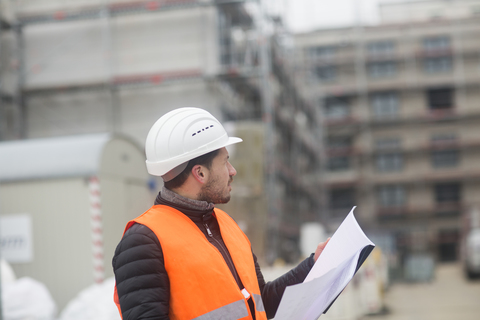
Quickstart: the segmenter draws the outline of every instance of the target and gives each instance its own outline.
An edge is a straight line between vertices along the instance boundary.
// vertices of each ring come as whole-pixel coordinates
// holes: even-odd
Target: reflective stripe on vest
[[[216,320],[220,319],[225,320],[235,320],[250,316],[245,303],[243,299],[238,301],[231,303],[202,315],[198,317],[194,318],[194,320]]]
[[[216,320],[220,319],[225,320],[235,320],[250,316],[244,301],[245,300],[240,300],[224,306],[207,313],[198,317],[194,318],[194,320]],[[265,312],[263,302],[261,296],[256,294],[251,294],[255,302],[256,310],[260,312]]]
[[[265,307],[264,309],[263,301],[261,295],[256,294],[252,294],[253,298],[255,302],[256,310],[260,312],[265,312]]]
[[[189,218],[179,211],[167,206],[157,205],[127,224],[126,230],[134,223],[139,223],[147,226],[155,233],[162,247],[165,269],[168,275],[170,284],[170,306],[169,315],[170,319],[199,319],[203,320],[214,319],[252,319],[248,305],[247,299],[239,288],[229,268],[218,249],[211,244],[202,232]],[[250,294],[256,309],[255,315],[257,320],[266,320],[266,314],[262,301],[249,240],[230,216],[215,207],[214,212],[217,219],[224,242],[230,254],[238,274],[246,290]]]

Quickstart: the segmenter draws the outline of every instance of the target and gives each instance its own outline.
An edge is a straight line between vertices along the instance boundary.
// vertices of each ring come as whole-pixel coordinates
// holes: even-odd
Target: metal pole
[[[112,41],[112,28],[111,21],[110,0],[103,0],[103,7],[99,12],[100,18],[103,18],[105,24],[102,32],[103,48],[103,52],[105,60],[106,74],[106,87],[109,97],[109,109],[111,124],[110,131],[114,133],[120,131],[120,116],[118,107],[116,102],[117,92],[116,88],[113,82],[114,65],[113,56],[114,55]]]
[[[17,139],[22,139],[26,138],[27,132],[25,124],[26,111],[25,100],[23,96],[23,90],[25,82],[26,73],[25,72],[24,40],[23,35],[23,27],[20,22],[15,22],[12,27],[12,29],[16,37],[17,42],[17,46],[16,50],[18,61],[18,75],[17,86],[14,98],[13,99],[14,110],[13,119],[13,137]]]
[[[3,307],[2,290],[2,284],[1,277],[2,271],[1,262],[0,265],[0,320],[3,320]],[[0,215],[2,212],[1,207],[2,209],[1,202],[1,191],[0,194]],[[0,245],[0,263],[2,258],[1,251],[1,243]],[[0,235],[0,240],[1,238],[1,233]],[[1,184],[0,186],[1,188]]]
[[[276,170],[274,141],[275,133],[274,113],[270,85],[271,64],[270,57],[270,39],[267,33],[265,13],[263,5],[261,4],[260,27],[260,33],[261,37],[259,45],[260,52],[261,86],[261,97],[263,121],[265,126],[265,166],[264,164],[266,178],[265,189],[267,196],[267,215],[269,228],[267,234],[268,248],[268,252],[266,256],[267,261],[271,264],[277,259],[278,255],[280,216],[280,211],[278,207],[278,203],[275,190],[275,180]]]
[[[371,114],[368,101],[367,78],[365,50],[365,28],[362,19],[361,10],[362,0],[354,0],[355,20],[354,35],[356,40],[355,51],[355,73],[357,97],[357,105],[358,109],[363,111],[364,117],[360,123],[358,135],[362,140],[360,142],[366,150],[373,149],[373,142],[370,124]],[[368,174],[362,158],[357,164],[352,164],[358,166],[359,177],[364,181],[368,181]],[[360,192],[372,192],[371,184],[369,182],[366,186],[356,187],[354,191],[356,199],[364,196]]]
[[[3,140],[3,136],[5,133],[4,126],[6,125],[4,108],[3,107],[3,84],[0,80],[0,141]],[[3,48],[1,44],[1,38],[3,26],[2,27],[3,22],[1,20],[0,23],[0,58],[1,56],[2,50]],[[2,15],[2,11],[0,7],[0,18]],[[2,67],[1,65],[0,63],[0,67]],[[1,282],[0,285],[1,287]]]
[[[1,258],[2,260],[1,243],[0,241],[0,320],[3,320],[3,309],[2,288],[2,276],[1,278],[2,273]],[[0,116],[1,118],[4,114],[2,99],[3,99],[3,83],[0,83]],[[2,54],[1,49],[3,48],[1,45],[1,33],[3,26],[2,27],[2,22],[0,20],[0,55]],[[5,133],[1,127],[0,128],[0,130],[0,141],[2,137],[2,133]],[[0,195],[0,215],[2,211],[1,208],[2,208],[1,203],[1,192]],[[0,8],[0,18],[1,20],[2,13]],[[3,124],[1,123],[0,123],[0,127]],[[1,238],[1,233],[0,235],[0,240]],[[1,184],[0,187],[1,189]]]

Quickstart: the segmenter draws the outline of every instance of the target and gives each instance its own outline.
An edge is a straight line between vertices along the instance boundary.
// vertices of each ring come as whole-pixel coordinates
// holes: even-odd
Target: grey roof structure
[[[107,142],[111,140],[113,136],[104,132],[103,134],[94,134],[49,138],[24,140],[0,142],[0,182],[11,181],[35,179],[87,176],[95,174],[99,169],[101,153]]]

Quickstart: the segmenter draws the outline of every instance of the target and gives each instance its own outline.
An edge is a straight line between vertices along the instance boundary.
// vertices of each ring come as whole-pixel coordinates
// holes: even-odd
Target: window
[[[378,202],[380,206],[385,207],[397,207],[404,206],[406,201],[405,200],[405,190],[403,186],[397,185],[385,185],[378,188]]]
[[[328,167],[329,171],[341,171],[348,170],[350,167],[350,157],[348,156],[332,156],[328,158]]]
[[[381,172],[386,172],[401,171],[403,168],[403,155],[400,149],[400,139],[383,139],[376,141],[376,148],[377,152],[376,157],[376,169]]]
[[[449,56],[443,57],[433,57],[425,58],[424,61],[424,71],[428,73],[439,73],[451,71],[452,67],[452,58]]]
[[[329,205],[331,212],[332,210],[332,215],[340,215],[345,216],[348,212],[355,204],[355,193],[353,188],[344,188],[340,189],[334,189],[330,190],[329,199]]]
[[[434,150],[431,155],[432,157],[432,166],[435,168],[445,168],[454,167],[458,166],[459,160],[459,154],[458,150],[452,149],[448,150]]]
[[[385,55],[392,54],[394,50],[394,42],[390,40],[383,40],[385,41],[380,41],[372,42],[367,44],[367,51],[369,55]]]
[[[461,199],[461,189],[459,183],[453,182],[455,183],[444,183],[436,184],[434,188],[435,195],[435,199],[437,204],[453,203],[459,203]]]
[[[382,78],[391,77],[395,75],[396,73],[396,66],[395,62],[391,61],[383,61],[381,62],[373,62],[368,64],[368,72],[370,77],[375,78]]]
[[[351,148],[352,146],[352,136],[331,136],[330,138],[329,136],[327,143],[327,147],[330,149],[342,149]]]
[[[317,46],[313,47],[307,48],[309,57],[311,58],[323,60],[330,60],[334,58],[337,50],[335,46]]]
[[[432,136],[431,140],[432,144],[436,145],[440,145],[444,146],[445,145],[449,145],[456,144],[457,142],[457,138],[455,134],[449,133],[445,133],[447,134],[437,134]]]
[[[315,74],[317,79],[321,81],[327,82],[335,80],[336,76],[336,67],[334,66],[317,66],[315,69]]]
[[[376,167],[378,171],[383,172],[388,172],[401,171],[403,167],[403,155],[399,152],[396,152],[392,153],[387,153],[377,154],[376,159]]]
[[[436,205],[436,215],[441,216],[458,216],[461,211],[460,203],[461,205],[461,187],[460,183],[456,182],[449,182],[447,183],[439,183],[434,186],[434,193]]]
[[[458,166],[459,160],[459,151],[457,145],[457,140],[455,135],[451,134],[442,134],[433,136],[431,140],[431,148],[432,146],[431,156],[432,166],[435,168],[445,168],[454,167]]]
[[[423,49],[427,51],[432,51],[445,50],[449,48],[450,48],[450,38],[447,36],[435,36],[433,37],[424,38],[423,41]]]
[[[439,261],[443,262],[452,261],[456,261],[458,258],[458,252],[459,252],[458,248],[460,237],[459,229],[455,229],[440,229],[438,232],[437,245],[438,243],[438,257]]]
[[[376,118],[393,118],[397,116],[399,103],[398,94],[395,92],[381,92],[377,93],[373,93],[371,97],[371,104],[373,108],[373,113]]]
[[[330,97],[325,99],[324,110],[324,114],[326,118],[332,120],[337,119],[341,119],[350,116],[350,102],[348,98],[342,97]]]
[[[453,95],[454,93],[452,88],[439,88],[437,89],[429,89],[427,92],[428,106],[430,110],[438,110],[451,109],[453,106]]]
[[[350,149],[352,146],[352,136],[335,136],[333,137],[329,137],[327,141],[327,147],[329,152],[328,165],[328,171],[341,171],[349,169],[351,166],[351,162]]]
[[[400,147],[400,139],[396,138],[389,138],[385,139],[380,139],[375,142],[375,148],[381,150],[392,150],[399,149]]]

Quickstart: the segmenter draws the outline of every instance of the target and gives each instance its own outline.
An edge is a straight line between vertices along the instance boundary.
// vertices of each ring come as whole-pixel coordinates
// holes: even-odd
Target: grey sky
[[[356,19],[360,19],[363,23],[374,24],[379,21],[377,7],[379,3],[392,2],[401,2],[401,0],[283,0],[281,6],[284,12],[286,12],[285,17],[287,23],[292,31],[299,32],[318,28],[351,25],[355,23]],[[356,18],[357,11],[359,14]]]

